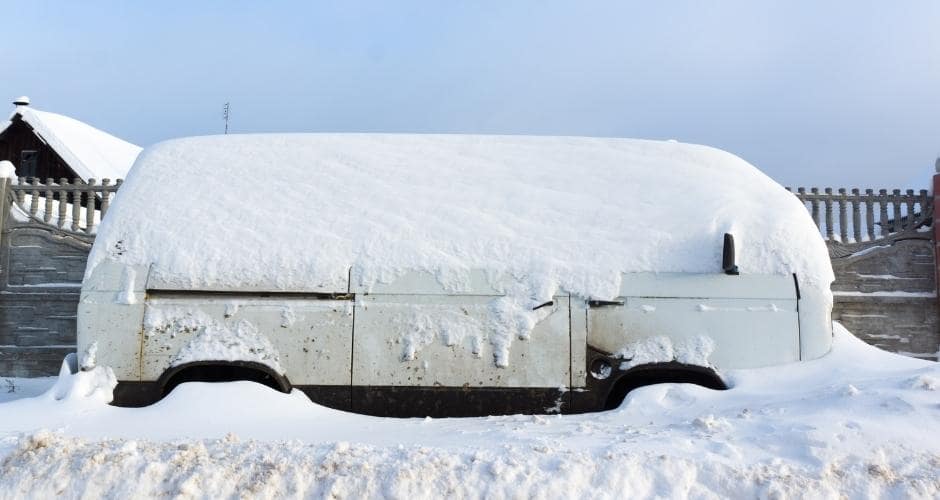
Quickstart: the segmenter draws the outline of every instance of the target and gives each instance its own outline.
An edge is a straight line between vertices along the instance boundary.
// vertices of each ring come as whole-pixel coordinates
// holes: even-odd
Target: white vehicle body
[[[616,279],[617,291],[598,296],[557,286],[525,303],[524,311],[508,300],[520,279],[503,269],[472,269],[462,273],[459,287],[428,269],[399,267],[392,276],[374,280],[371,268],[353,260],[343,271],[298,285],[271,282],[219,283],[186,281],[162,268],[167,260],[156,254],[135,259],[123,258],[128,225],[111,219],[101,229],[83,286],[78,318],[79,353],[96,346],[98,364],[110,366],[120,382],[116,395],[119,404],[145,404],[157,399],[181,381],[249,376],[282,390],[298,388],[322,404],[365,413],[406,416],[469,415],[512,412],[574,412],[601,409],[617,404],[631,385],[665,381],[689,381],[719,389],[721,369],[761,367],[816,358],[828,352],[832,339],[828,285],[800,287],[799,265],[790,272],[722,272],[720,261],[712,263],[712,273],[622,269]],[[119,219],[128,211],[114,210],[110,216]],[[745,256],[749,247],[742,245],[737,250]]]

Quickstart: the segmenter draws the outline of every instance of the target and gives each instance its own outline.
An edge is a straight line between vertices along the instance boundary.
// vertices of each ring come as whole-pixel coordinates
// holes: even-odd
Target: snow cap
[[[15,167],[10,161],[4,160],[0,162],[0,178],[16,178]]]

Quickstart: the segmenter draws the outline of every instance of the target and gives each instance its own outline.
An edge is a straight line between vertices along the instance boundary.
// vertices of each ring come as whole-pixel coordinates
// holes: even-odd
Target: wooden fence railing
[[[824,188],[821,193],[819,188],[807,188],[799,187],[794,194],[804,203],[829,246],[831,256],[838,257],[848,255],[869,247],[889,243],[900,239],[929,236],[923,229],[932,223],[933,213],[932,198],[926,190],[880,190],[841,189]]]
[[[70,232],[89,235],[95,233],[98,224],[107,211],[113,196],[119,189],[123,181],[119,179],[112,185],[110,179],[103,179],[100,184],[94,179],[90,179],[87,183],[80,179],[70,180],[63,178],[56,182],[51,178],[42,184],[38,178],[28,178],[20,177],[17,183],[10,186],[11,201],[24,214],[32,220]]]

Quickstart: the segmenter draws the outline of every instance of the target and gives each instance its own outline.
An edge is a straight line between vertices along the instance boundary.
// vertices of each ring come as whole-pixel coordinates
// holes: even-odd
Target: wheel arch
[[[672,362],[654,363],[638,365],[630,368],[619,375],[616,381],[612,383],[604,399],[604,410],[610,410],[619,407],[628,393],[634,389],[645,386],[663,383],[689,383],[715,390],[725,390],[730,388],[713,368],[704,366],[685,364],[673,361]]]
[[[250,381],[258,383],[288,394],[291,390],[291,385],[286,376],[277,372],[265,364],[251,361],[229,360],[202,360],[185,363],[171,367],[162,373],[157,382],[157,387],[161,398],[167,395],[177,386],[183,383],[197,381],[206,382]]]

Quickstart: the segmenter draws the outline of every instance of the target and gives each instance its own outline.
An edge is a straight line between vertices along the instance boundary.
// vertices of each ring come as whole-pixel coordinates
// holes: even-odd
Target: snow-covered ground
[[[18,378],[0,376],[0,403],[4,403],[9,401],[37,396],[47,391],[57,381],[56,377]]]
[[[603,413],[565,416],[512,416],[465,419],[386,419],[349,414],[314,405],[301,393],[283,394],[250,383],[184,384],[157,405],[139,410],[106,406],[112,381],[104,368],[61,378],[47,393],[0,404],[0,498],[43,497],[126,498],[159,496],[190,497],[396,497],[401,498],[480,497],[496,498],[617,497],[775,498],[788,497],[853,498],[886,497],[937,498],[940,494],[940,364],[898,356],[869,347],[837,324],[833,351],[822,359],[772,368],[724,372],[733,388],[719,392],[689,385],[663,384],[633,391],[618,410]],[[27,384],[48,386],[49,381],[18,380],[28,396]]]

